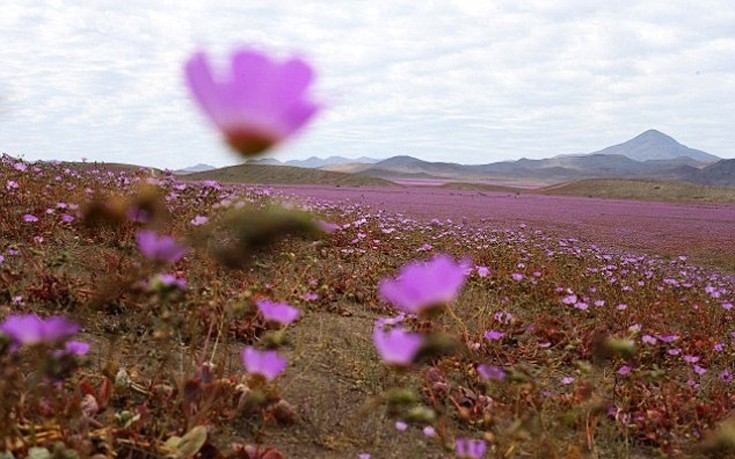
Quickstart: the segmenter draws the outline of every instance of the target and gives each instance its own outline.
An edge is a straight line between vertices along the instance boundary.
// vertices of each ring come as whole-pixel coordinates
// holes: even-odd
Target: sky
[[[298,56],[310,62],[317,74],[312,97],[326,107],[308,127],[268,155],[282,160],[332,156],[385,158],[407,154],[429,161],[447,161],[470,164],[590,152],[623,142],[648,129],[658,129],[684,144],[724,158],[735,158],[735,4],[730,0],[659,0],[641,1],[549,0],[417,1],[413,0],[323,1],[298,0],[216,1],[137,0],[119,1],[4,0],[0,24],[0,151],[27,159],[111,161],[177,169],[202,163],[219,166],[239,163],[195,105],[183,80],[182,65],[194,51],[205,50],[222,66],[234,49],[253,47],[283,59]]]

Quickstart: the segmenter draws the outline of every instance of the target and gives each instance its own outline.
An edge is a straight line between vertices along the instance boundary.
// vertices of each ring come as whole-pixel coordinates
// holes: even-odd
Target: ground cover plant
[[[5,457],[205,457],[209,458],[348,457],[689,457],[727,455],[735,443],[735,425],[732,420],[735,280],[730,276],[692,264],[685,255],[665,258],[584,243],[572,233],[561,237],[533,224],[515,223],[500,227],[487,221],[409,216],[353,201],[297,198],[279,189],[181,181],[172,175],[50,163],[30,163],[5,155],[0,163],[3,202],[0,226],[0,432]],[[232,145],[246,157],[284,139],[315,111],[311,103],[269,112],[265,125],[244,124],[236,115],[250,106],[223,108],[212,87],[199,88],[198,97]],[[236,54],[236,65],[260,65],[265,73],[296,67],[304,90],[309,74],[299,63],[273,63],[267,56],[249,52]],[[205,58],[198,53],[187,67],[197,78],[207,80]],[[281,124],[284,112],[292,124]]]

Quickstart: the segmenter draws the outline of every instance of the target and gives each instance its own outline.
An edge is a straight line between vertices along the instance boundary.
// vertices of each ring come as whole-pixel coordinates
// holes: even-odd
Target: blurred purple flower
[[[86,355],[90,349],[90,345],[88,343],[79,341],[68,341],[65,345],[65,351],[71,354],[76,355]]]
[[[483,278],[488,276],[490,272],[489,268],[488,268],[485,266],[477,266],[476,268],[478,276]]]
[[[500,367],[481,364],[477,366],[477,372],[483,379],[500,381],[504,380],[506,376],[506,372]]]
[[[504,337],[504,333],[497,331],[493,330],[489,330],[485,332],[484,337],[490,341],[502,339]]]
[[[196,215],[190,222],[193,226],[199,226],[204,224],[208,222],[208,217],[200,215]]]
[[[38,222],[39,220],[37,217],[31,214],[26,214],[22,217],[25,222],[29,222],[33,223],[34,222]]]
[[[722,370],[719,375],[721,380],[724,382],[731,383],[734,379],[733,375],[730,371],[726,370]]]
[[[642,342],[648,344],[655,344],[657,343],[657,339],[654,337],[650,335],[644,335],[641,339]]]
[[[412,363],[418,352],[423,342],[423,338],[420,334],[407,332],[400,327],[395,327],[386,332],[376,320],[373,336],[374,344],[383,361],[390,366],[401,367],[407,367]]]
[[[567,385],[572,384],[575,380],[575,378],[573,377],[564,377],[561,379],[561,383],[565,385]]]
[[[694,372],[701,376],[702,375],[706,373],[707,371],[706,369],[700,366],[695,364],[693,367]]]
[[[700,358],[701,357],[690,355],[684,355],[683,357],[684,361],[691,364],[699,362]]]
[[[142,253],[148,258],[158,262],[163,262],[174,263],[181,259],[186,253],[188,249],[169,236],[159,236],[154,231],[148,230],[138,231],[137,238],[137,243]]]
[[[628,365],[622,365],[616,372],[617,374],[622,376],[627,375],[632,371],[632,367]]]
[[[247,372],[254,375],[258,375],[265,379],[266,382],[271,382],[284,370],[287,364],[287,360],[279,355],[276,350],[266,351],[259,351],[252,347],[247,347],[243,349],[241,356],[243,364]]]
[[[381,297],[399,309],[408,313],[419,314],[427,310],[441,306],[454,300],[465,281],[465,265],[456,262],[446,254],[440,254],[426,262],[414,262],[404,265],[396,278],[382,280],[379,287]]]
[[[0,325],[0,331],[8,337],[17,345],[35,345],[41,343],[50,343],[66,339],[77,333],[79,329],[79,325],[60,316],[54,316],[44,320],[33,314],[21,314],[8,316]]]
[[[423,428],[423,434],[427,437],[432,437],[436,435],[436,430],[431,426],[427,426]]]
[[[266,321],[276,322],[283,325],[286,325],[292,322],[298,318],[300,314],[300,310],[286,303],[278,303],[265,300],[257,300],[256,305]]]
[[[463,459],[479,459],[483,457],[486,451],[486,441],[481,440],[458,438],[455,444],[455,452],[458,458]]]
[[[523,274],[519,273],[512,273],[511,276],[513,280],[519,282],[523,280],[524,276]]]
[[[402,432],[407,430],[408,426],[405,422],[401,421],[396,421],[395,424],[396,431],[397,430]]]
[[[562,303],[568,305],[572,305],[576,303],[578,299],[577,295],[573,294],[567,296],[562,299]]]
[[[302,299],[305,301],[314,301],[318,299],[319,297],[319,295],[313,292],[307,292],[302,295]]]
[[[250,49],[242,49],[232,53],[229,72],[217,78],[204,51],[195,53],[185,65],[186,80],[194,98],[206,114],[223,133],[227,142],[234,150],[247,157],[258,155],[296,132],[319,110],[319,106],[308,99],[307,91],[313,79],[313,70],[303,61],[296,58],[279,63],[266,54]]]

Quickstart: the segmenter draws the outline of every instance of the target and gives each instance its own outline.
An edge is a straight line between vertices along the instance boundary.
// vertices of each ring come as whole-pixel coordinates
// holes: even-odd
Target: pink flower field
[[[273,187],[292,195],[334,202],[350,202],[426,220],[437,219],[480,224],[493,229],[513,228],[525,224],[566,237],[572,237],[611,248],[648,252],[671,256],[688,255],[700,262],[733,271],[735,264],[735,203],[700,204],[602,199],[582,197],[541,195],[530,192],[521,194],[487,191],[460,191],[429,187],[409,186],[397,188],[383,188],[281,185]]]

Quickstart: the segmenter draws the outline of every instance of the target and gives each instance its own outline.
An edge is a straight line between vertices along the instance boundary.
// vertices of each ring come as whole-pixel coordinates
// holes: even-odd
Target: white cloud
[[[222,61],[236,44],[251,44],[285,56],[298,52],[313,63],[318,71],[317,94],[328,106],[317,122],[278,152],[282,159],[333,154],[382,157],[399,154],[472,163],[596,150],[623,141],[649,128],[658,128],[690,146],[725,157],[735,157],[735,134],[730,127],[735,105],[735,13],[726,0],[703,3],[684,1],[653,1],[591,2],[587,0],[455,2],[359,1],[337,9],[332,2],[303,0],[272,2],[131,2],[99,1],[83,6],[69,1],[16,1],[4,6],[0,22],[0,149],[39,158],[91,158],[173,167],[205,162],[219,165],[234,161],[189,99],[181,77],[181,64],[195,48],[209,49]]]

